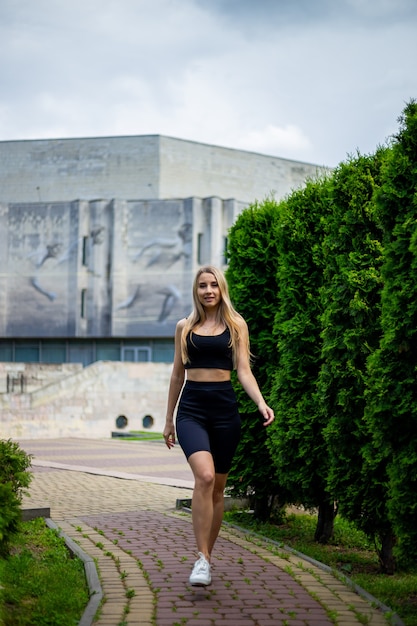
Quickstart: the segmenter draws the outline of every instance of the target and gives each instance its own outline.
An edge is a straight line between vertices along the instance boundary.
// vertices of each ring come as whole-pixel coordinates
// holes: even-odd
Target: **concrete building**
[[[141,136],[11,141],[0,142],[0,201],[4,203],[65,202],[76,200],[112,199],[143,200],[217,197],[224,199],[233,199],[248,204],[274,194],[279,199],[304,183],[307,177],[314,177],[326,168],[310,164],[249,152],[156,135]]]
[[[272,196],[278,200],[324,172],[324,167],[258,154],[161,136],[144,136],[16,141],[0,142],[0,360],[6,367],[9,382],[20,380],[19,384],[4,389],[3,410],[12,410],[7,392],[24,391],[25,383],[19,374],[27,370],[27,364],[80,364],[85,367],[97,362],[155,363],[166,369],[173,356],[173,338],[176,321],[191,310],[191,280],[199,264],[210,263],[224,267],[227,235],[238,214],[248,205]],[[112,388],[123,388],[127,369],[117,384],[116,370],[112,365]],[[50,386],[53,369],[42,367]],[[41,391],[36,387],[37,397],[47,397]],[[88,415],[91,399],[84,402]]]

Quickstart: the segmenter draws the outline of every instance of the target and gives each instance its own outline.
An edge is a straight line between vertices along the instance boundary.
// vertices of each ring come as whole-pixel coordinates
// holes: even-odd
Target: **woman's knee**
[[[190,456],[189,462],[195,478],[196,486],[213,489],[215,482],[215,470],[211,454],[204,452],[199,452]]]
[[[195,479],[196,485],[200,486],[200,487],[209,489],[213,489],[215,481],[215,475],[211,468],[207,467],[206,468],[202,468],[197,472],[195,474]]]

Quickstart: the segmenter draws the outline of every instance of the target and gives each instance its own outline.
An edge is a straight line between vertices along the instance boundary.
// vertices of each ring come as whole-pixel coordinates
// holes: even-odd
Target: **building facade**
[[[119,198],[140,200],[218,197],[248,203],[273,195],[279,199],[304,183],[307,178],[313,178],[327,169],[320,166],[249,152],[156,135],[143,136],[9,141],[0,142],[0,201],[6,203],[52,202]]]
[[[87,365],[98,360],[171,362],[173,354],[173,338],[176,321],[190,312],[192,278],[198,266],[209,262],[224,268],[227,235],[238,214],[249,204],[273,196],[278,200],[326,170],[318,166],[262,155],[159,136],[101,138],[0,142],[0,362],[80,363]]]

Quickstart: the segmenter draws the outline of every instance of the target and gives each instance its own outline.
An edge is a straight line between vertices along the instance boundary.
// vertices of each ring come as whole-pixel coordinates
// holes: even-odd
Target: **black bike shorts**
[[[227,474],[230,470],[234,454],[240,439],[241,425],[236,396],[230,381],[218,382],[196,382],[187,380],[181,394],[176,417],[176,428],[178,441],[187,459],[194,453],[200,451],[206,451],[212,454],[215,469],[215,473]]]

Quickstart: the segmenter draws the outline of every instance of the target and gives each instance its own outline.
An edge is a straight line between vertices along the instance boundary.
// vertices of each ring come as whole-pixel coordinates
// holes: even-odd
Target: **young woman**
[[[240,438],[240,421],[235,394],[231,382],[231,370],[236,369],[239,381],[262,415],[265,427],[274,420],[274,412],[265,402],[250,366],[249,334],[246,322],[237,312],[231,303],[224,273],[212,266],[206,266],[199,269],[195,277],[193,287],[193,310],[190,316],[177,322],[175,337],[175,354],[169,389],[166,422],[163,435],[169,450],[175,443],[174,411],[179,398],[176,420],[177,437],[192,470],[195,482],[192,501],[192,520],[199,558],[195,564],[189,579],[190,585],[205,586],[211,584],[210,560],[212,551],[222,523],[224,506],[224,490],[234,454]]]

